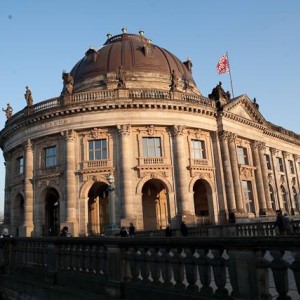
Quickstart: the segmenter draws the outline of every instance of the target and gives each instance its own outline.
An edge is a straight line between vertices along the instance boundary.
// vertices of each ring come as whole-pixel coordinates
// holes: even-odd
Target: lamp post
[[[112,173],[107,176],[107,178],[109,185],[108,189],[109,193],[109,223],[108,227],[106,231],[107,235],[112,235],[120,230],[117,224],[116,223],[115,203],[116,199],[115,190],[115,179]]]

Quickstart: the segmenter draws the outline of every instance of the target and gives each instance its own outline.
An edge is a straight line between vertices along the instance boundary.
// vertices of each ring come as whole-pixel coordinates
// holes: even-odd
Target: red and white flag
[[[228,73],[229,71],[229,64],[227,54],[224,54],[220,59],[217,64],[217,70],[219,74],[220,75],[224,73]]]

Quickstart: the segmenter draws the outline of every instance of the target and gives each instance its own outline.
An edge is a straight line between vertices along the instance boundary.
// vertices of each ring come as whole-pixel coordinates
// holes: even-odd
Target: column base
[[[120,229],[118,225],[116,224],[111,224],[106,228],[105,232],[105,236],[114,236],[119,235],[120,231]]]
[[[64,228],[62,227],[68,227],[68,231],[72,234],[72,237],[78,237],[79,234],[78,229],[78,223],[76,222],[64,222],[60,223],[60,231]],[[60,232],[59,233],[60,236]]]
[[[31,237],[33,235],[34,227],[35,226],[32,225],[28,226],[20,226],[19,229],[19,237]]]

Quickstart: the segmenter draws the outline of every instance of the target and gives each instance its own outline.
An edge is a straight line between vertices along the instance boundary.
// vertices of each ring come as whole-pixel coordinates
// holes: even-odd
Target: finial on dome
[[[127,33],[127,29],[126,28],[122,28],[122,33]]]
[[[109,33],[106,35],[109,40],[112,36],[113,35]]]
[[[142,38],[144,36],[144,32],[145,31],[141,30],[140,29],[139,34]]]

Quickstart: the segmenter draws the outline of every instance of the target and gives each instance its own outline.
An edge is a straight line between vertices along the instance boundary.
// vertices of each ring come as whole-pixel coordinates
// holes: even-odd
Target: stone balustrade
[[[64,293],[64,299],[79,299],[83,293],[86,299],[106,299],[112,297],[120,299],[196,299],[299,299],[300,281],[300,234],[291,236],[207,237],[194,236],[165,238],[161,237],[154,238],[144,237],[127,238],[113,237],[78,238],[9,238],[0,240],[0,260],[1,270],[0,289],[3,299],[8,299],[12,292],[21,294],[28,299],[52,299],[60,293]],[[43,298],[38,297],[43,294]]]

